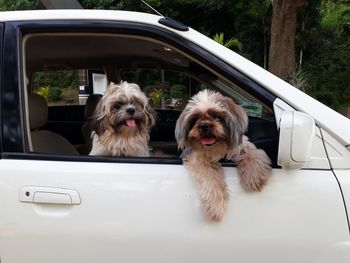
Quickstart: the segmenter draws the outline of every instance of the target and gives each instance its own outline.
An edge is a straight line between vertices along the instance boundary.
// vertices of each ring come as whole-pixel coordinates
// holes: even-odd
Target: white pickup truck
[[[349,208],[350,204],[350,120],[339,114],[251,62],[194,30],[169,18],[137,12],[84,10],[34,11],[0,12],[0,21],[1,151],[0,168],[0,263],[126,262],[241,262],[295,263],[318,262],[350,262]],[[222,161],[231,196],[228,213],[221,223],[209,222],[203,215],[196,190],[189,174],[183,166],[174,136],[175,123],[187,99],[203,88],[210,88],[231,97],[246,109],[249,116],[249,129],[247,134],[257,147],[265,150],[272,161],[272,175],[266,187],[260,193],[247,193],[241,188],[234,163]],[[78,95],[92,96],[98,92],[94,86],[100,78],[116,82],[123,80],[138,83],[149,98],[158,114],[157,126],[151,132],[150,147],[166,152],[166,157],[145,158],[88,156],[89,143],[82,128],[88,119],[91,105],[80,105]],[[80,77],[71,88],[62,90],[61,98],[73,96],[58,105],[49,101],[45,108],[38,107],[29,100],[33,92],[45,96],[42,81],[48,75],[63,83],[69,74]],[[50,139],[39,134],[56,134]]]

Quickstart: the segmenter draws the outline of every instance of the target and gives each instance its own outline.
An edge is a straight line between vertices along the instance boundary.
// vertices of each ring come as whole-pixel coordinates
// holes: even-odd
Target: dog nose
[[[203,132],[209,132],[211,128],[211,125],[207,123],[201,123],[200,126],[200,130]]]
[[[131,108],[127,108],[126,111],[129,115],[134,115],[135,111],[135,109],[130,107]]]

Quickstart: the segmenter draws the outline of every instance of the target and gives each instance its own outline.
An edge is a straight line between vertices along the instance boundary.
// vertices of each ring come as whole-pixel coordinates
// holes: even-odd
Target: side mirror
[[[315,129],[316,131],[315,123],[312,117],[304,113],[296,111],[285,111],[281,114],[280,125],[279,145],[278,152],[278,165],[285,169],[299,169],[303,167],[310,160],[312,147],[315,136]]]

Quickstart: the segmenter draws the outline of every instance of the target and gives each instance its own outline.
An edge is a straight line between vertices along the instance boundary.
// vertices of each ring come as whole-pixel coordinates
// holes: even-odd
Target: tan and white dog
[[[93,146],[90,155],[107,156],[124,156],[145,157],[149,157],[149,149],[148,144],[150,137],[150,131],[155,122],[155,113],[149,104],[148,99],[137,84],[125,82],[118,84],[110,83],[105,93],[97,105],[93,115],[91,124],[93,140]]]
[[[224,172],[219,160],[224,159],[233,160],[237,165],[242,186],[247,191],[261,191],[264,186],[267,182],[269,174],[271,173],[270,160],[264,151],[256,148],[248,139],[244,134],[248,126],[248,118],[246,112],[231,99],[217,92],[205,90],[192,97],[177,121],[175,133],[179,148],[183,150],[184,164],[192,174],[195,182],[199,188],[202,207],[209,219],[215,221],[221,221],[227,209],[229,198],[229,191],[224,176]]]

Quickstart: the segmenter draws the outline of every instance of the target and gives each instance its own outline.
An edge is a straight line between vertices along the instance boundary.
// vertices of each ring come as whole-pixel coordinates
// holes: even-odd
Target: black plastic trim
[[[81,32],[114,33],[136,35],[154,38],[169,44],[187,53],[202,63],[207,65],[229,80],[246,89],[254,96],[266,104],[272,106],[276,97],[266,89],[243,74],[236,69],[221,60],[205,49],[171,31],[155,26],[132,22],[93,21],[65,20],[60,20],[56,21],[43,21],[7,22],[5,26],[5,43],[4,52],[11,55],[4,58],[2,110],[3,122],[3,151],[10,152],[26,152],[27,147],[25,137],[25,116],[21,116],[24,111],[22,95],[23,83],[20,63],[21,59],[21,40],[22,36],[29,33],[60,32]]]
[[[189,27],[186,25],[171,18],[167,17],[163,17],[158,20],[158,23],[180,31],[184,31],[184,32],[189,30]]]
[[[177,158],[153,157],[114,157],[92,156],[75,156],[55,154],[45,153],[21,153],[5,152],[1,154],[2,158],[8,159],[31,160],[37,160],[56,161],[91,162],[97,162],[120,163],[135,163],[156,164],[182,164],[182,160]]]
[[[4,24],[2,23],[0,23],[0,103],[2,100],[2,95],[3,73],[3,69],[4,71],[3,64],[3,48],[4,30]],[[2,145],[2,139],[3,129],[1,128],[0,131],[0,150],[1,152],[3,148]],[[1,103],[0,110],[0,122],[1,126],[2,128],[3,127],[2,110],[2,105]]]
[[[18,62],[21,58],[19,44],[20,34],[16,25],[11,23],[6,23],[4,31],[4,42],[3,53],[8,55],[3,57],[2,72],[2,94],[1,98],[2,114],[2,151],[22,152],[25,151],[24,128],[23,122],[24,120],[24,116],[22,116],[23,110],[22,87],[23,83],[22,79],[21,68]]]
[[[81,162],[92,162],[97,163],[101,162],[106,163],[119,163],[152,164],[157,164],[178,165],[182,165],[183,163],[182,159],[178,158],[158,157],[123,157],[85,156],[75,156],[55,154],[45,153],[23,153],[3,152],[0,156],[5,159],[20,160],[48,161],[58,161]],[[236,167],[236,165],[231,161],[220,161],[223,167]]]

